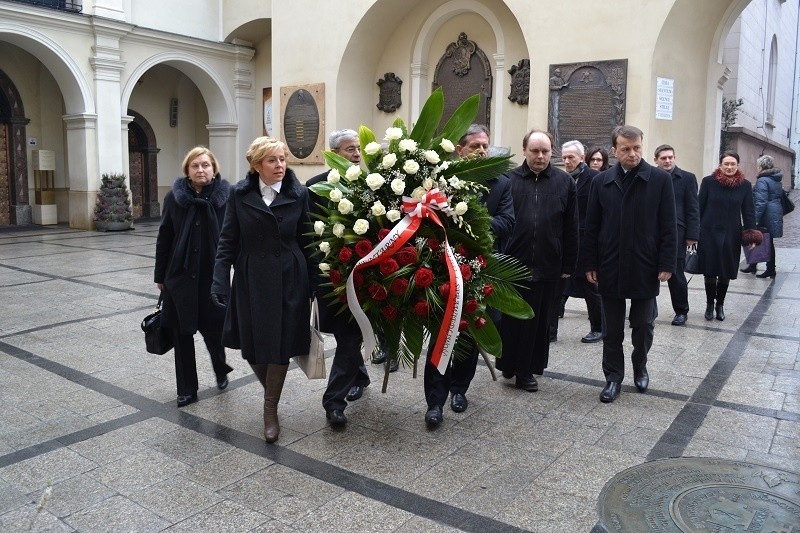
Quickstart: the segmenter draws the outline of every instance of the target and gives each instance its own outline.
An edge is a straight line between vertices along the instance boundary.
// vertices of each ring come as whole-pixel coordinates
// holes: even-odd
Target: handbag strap
[[[161,309],[163,301],[163,291],[160,291],[159,296],[155,309],[157,311]]]

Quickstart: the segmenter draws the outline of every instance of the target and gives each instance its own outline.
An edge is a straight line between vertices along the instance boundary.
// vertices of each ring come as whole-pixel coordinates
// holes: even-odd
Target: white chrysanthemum
[[[337,237],[342,238],[344,234],[345,227],[344,225],[340,223],[335,223],[332,229],[332,233]]]
[[[323,273],[327,273],[329,272],[331,267],[330,266],[328,263],[323,263],[325,262],[318,264],[319,270]]]
[[[462,201],[463,202],[458,202],[455,207],[454,211],[456,215],[460,216],[466,213],[468,209],[468,207],[467,203]]]
[[[448,161],[442,161],[437,167],[437,172],[440,171],[446,170],[450,166],[450,162]]]
[[[329,194],[329,198],[332,202],[336,203],[340,202],[343,198],[343,194],[342,191],[337,188],[331,189],[331,190]]]
[[[412,139],[405,138],[401,140],[398,145],[401,150],[409,152],[414,152],[417,148],[417,142]]]
[[[402,138],[403,132],[401,128],[391,127],[386,130],[386,140],[392,141],[397,140]]]
[[[345,176],[346,179],[351,182],[356,181],[361,175],[361,170],[360,166],[356,165],[351,165],[347,170]]]
[[[386,213],[386,215],[387,219],[391,222],[395,222],[399,220],[402,216],[399,210],[394,209],[390,210]]]
[[[419,170],[419,164],[415,161],[411,159],[406,160],[403,166],[403,170],[408,174],[412,175],[416,174]]]
[[[356,234],[361,235],[365,234],[369,229],[369,222],[364,219],[357,219],[353,226],[353,230]]]
[[[371,213],[376,216],[380,216],[386,214],[386,210],[384,205],[379,201],[377,201],[372,205],[371,209]]]
[[[426,192],[424,188],[422,187],[417,187],[412,191],[411,196],[413,199],[418,200],[422,198],[422,197]]]
[[[340,213],[345,215],[351,213],[354,207],[353,203],[345,198],[343,198],[338,204],[337,208]]]
[[[433,179],[429,178],[425,178],[422,183],[423,188],[427,191],[428,191],[433,188],[435,183]]]
[[[381,149],[381,145],[374,141],[367,144],[364,149],[364,152],[369,155],[372,156],[378,153]]]
[[[325,226],[324,222],[320,221],[315,221],[314,224],[314,231],[317,235],[321,236],[324,232]]]
[[[448,181],[450,185],[451,186],[455,189],[460,189],[461,187],[461,183],[460,179],[456,176],[452,176]]]
[[[396,164],[397,160],[397,155],[394,153],[389,153],[384,156],[382,160],[382,166],[385,168],[391,168]]]
[[[455,149],[454,145],[449,139],[443,138],[440,144],[440,145],[444,151],[448,153],[452,153]]]
[[[440,158],[438,154],[438,153],[433,150],[426,150],[424,153],[425,158],[429,163],[433,164],[437,164],[440,162]]]
[[[403,194],[405,190],[405,181],[399,178],[395,178],[391,183],[390,186],[393,192],[398,196]]]
[[[331,183],[338,183],[340,180],[340,175],[338,171],[339,170],[333,169],[331,170],[330,170],[327,176],[327,181]]]
[[[326,256],[330,251],[330,244],[326,241],[324,241],[319,244],[319,248],[321,252],[323,252]]]
[[[385,182],[385,178],[381,174],[377,173],[370,173],[366,179],[366,183],[369,188],[374,191],[380,188]]]

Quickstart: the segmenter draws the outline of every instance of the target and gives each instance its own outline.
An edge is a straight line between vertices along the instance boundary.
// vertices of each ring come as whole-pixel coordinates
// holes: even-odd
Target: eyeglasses
[[[594,158],[590,158],[590,162],[602,162],[603,160],[602,158],[598,158],[592,157]]]

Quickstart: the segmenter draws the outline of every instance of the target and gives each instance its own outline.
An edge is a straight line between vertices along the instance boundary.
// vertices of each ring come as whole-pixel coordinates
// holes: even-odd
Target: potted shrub
[[[100,231],[120,231],[130,229],[132,225],[133,219],[128,189],[125,182],[126,176],[122,174],[111,173],[102,175],[101,186],[98,192],[93,217],[96,229]]]

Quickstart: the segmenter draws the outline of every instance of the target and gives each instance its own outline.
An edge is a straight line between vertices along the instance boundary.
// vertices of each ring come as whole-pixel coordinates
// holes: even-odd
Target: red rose
[[[465,281],[469,281],[472,277],[472,271],[469,265],[467,264],[461,264],[459,266],[463,280]]]
[[[385,318],[390,320],[394,320],[398,317],[398,312],[397,308],[390,304],[388,304],[382,307],[381,312]]]
[[[347,297],[346,292],[343,292],[338,295],[338,301],[343,304],[347,303]]]
[[[363,274],[359,271],[356,271],[353,275],[354,287],[358,288],[362,287],[364,283],[364,278]]]
[[[458,328],[458,331],[465,331],[467,328],[468,330],[468,323],[467,321],[462,319],[463,320],[460,320]]]
[[[492,295],[494,291],[493,286],[490,282],[489,284],[484,285],[482,289],[482,292],[485,297],[488,297]]]
[[[429,238],[427,242],[428,245],[432,251],[435,251],[439,249],[441,245],[440,246],[440,242],[436,239],[434,238]]]
[[[335,269],[335,270],[330,270],[329,275],[331,282],[335,285],[339,285],[342,281],[342,275],[340,271]]]
[[[387,289],[378,283],[374,282],[369,285],[368,291],[373,300],[380,301],[387,299],[388,294]]]
[[[482,269],[487,267],[487,262],[485,258],[481,255],[478,255],[475,259],[479,264]]]
[[[474,299],[470,299],[466,301],[465,305],[465,309],[468,314],[473,314],[477,311],[479,306],[478,302]]]
[[[475,325],[476,329],[481,329],[487,325],[487,320],[483,317],[479,317],[479,318],[475,320]]]
[[[450,292],[450,286],[449,282],[445,282],[440,285],[439,290],[440,295],[444,298],[447,298]]]
[[[390,289],[392,293],[397,296],[403,296],[407,290],[409,285],[409,281],[404,278],[396,278],[391,282]]]
[[[431,285],[434,279],[434,274],[429,268],[425,267],[420,267],[416,272],[414,277],[416,285],[422,288],[426,288]]]
[[[341,262],[346,264],[349,263],[352,258],[353,253],[351,249],[347,247],[342,247],[339,252],[338,257]]]
[[[429,313],[429,307],[426,301],[420,300],[414,305],[413,310],[414,314],[421,316],[427,316]]]
[[[378,240],[380,241],[384,239],[390,232],[390,230],[386,228],[383,228],[379,230],[378,235]]]
[[[463,257],[467,257],[468,256],[468,252],[466,248],[465,248],[463,244],[459,243],[454,249],[455,252]]]
[[[397,271],[399,267],[398,262],[393,258],[389,258],[384,260],[380,262],[379,268],[380,272],[385,276],[389,275]]]
[[[370,241],[365,239],[357,242],[355,246],[355,251],[359,258],[363,258],[372,251],[373,245]]]
[[[415,263],[417,260],[417,251],[416,247],[410,246],[403,246],[395,255],[395,257],[400,266],[404,266]]]

